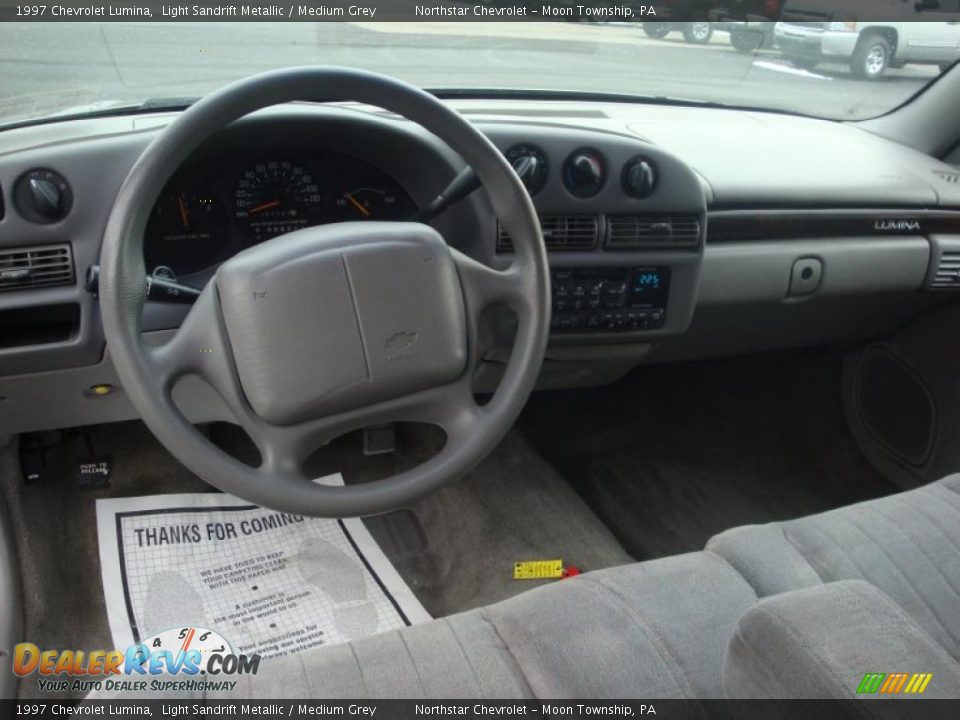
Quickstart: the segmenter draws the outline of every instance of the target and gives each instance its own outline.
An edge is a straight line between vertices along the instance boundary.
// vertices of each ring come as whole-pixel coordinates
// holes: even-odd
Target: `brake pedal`
[[[397,448],[396,434],[394,425],[392,423],[372,426],[363,429],[363,451],[364,455],[369,456],[393,453]]]

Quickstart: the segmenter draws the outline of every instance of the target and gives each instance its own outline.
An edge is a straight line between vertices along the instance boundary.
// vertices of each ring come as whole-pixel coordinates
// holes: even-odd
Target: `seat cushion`
[[[882,697],[889,695],[910,696],[922,687],[923,698],[955,698],[960,695],[960,664],[908,616],[901,607],[873,585],[855,579],[807,588],[762,599],[742,616],[731,639],[722,672],[724,692],[728,698],[775,699]],[[884,674],[883,678],[860,687],[867,673]],[[878,693],[888,679],[897,693]],[[928,673],[933,678],[923,682]]]
[[[695,553],[601,570],[526,592],[502,603],[342,645],[263,662],[260,675],[242,682],[229,697],[506,698],[614,698],[635,697],[684,698],[721,696],[720,672],[729,636],[742,613],[756,601],[756,595],[744,579],[723,560],[708,553]]]
[[[915,490],[792,521],[732,529],[710,539],[706,549],[723,557],[744,576],[760,597],[847,579],[863,579],[880,589],[894,601],[955,658],[960,659],[960,475],[953,475],[939,482]]]

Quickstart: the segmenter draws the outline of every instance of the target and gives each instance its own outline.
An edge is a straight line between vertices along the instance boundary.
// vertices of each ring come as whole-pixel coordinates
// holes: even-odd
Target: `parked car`
[[[960,57],[960,0],[920,0],[915,3],[901,3],[890,6],[890,14],[897,20],[866,22],[850,19],[836,21],[838,4],[835,0],[828,6],[813,0],[800,0],[795,3],[788,1],[784,7],[782,21],[774,27],[775,42],[785,57],[798,67],[809,69],[826,60],[838,60],[849,64],[852,74],[859,79],[874,80],[881,78],[890,67],[899,67],[908,63],[933,64],[945,69]],[[855,14],[847,13],[846,18],[855,18]]]
[[[664,38],[671,32],[681,32],[686,41],[693,44],[707,44],[712,37],[714,29],[713,24],[708,21],[680,22],[654,21],[643,22],[643,30],[650,37],[658,39]]]
[[[665,0],[657,5],[657,20],[642,22],[643,30],[648,36],[659,39],[665,37],[671,32],[680,32],[687,42],[695,44],[706,44],[712,37],[714,29],[713,23],[708,21],[709,15],[713,7],[712,3],[705,0]]]
[[[774,31],[775,21],[779,20],[783,4],[782,0],[729,0],[727,5],[711,11],[710,18],[714,23],[714,28],[728,31],[731,45],[740,52],[752,52],[762,47],[774,47]]]

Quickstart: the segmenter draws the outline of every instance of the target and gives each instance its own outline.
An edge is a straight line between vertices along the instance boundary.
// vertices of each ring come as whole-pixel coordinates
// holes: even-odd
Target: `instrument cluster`
[[[207,270],[245,248],[309,226],[346,221],[409,220],[418,209],[406,191],[381,168],[345,155],[289,150],[260,154],[222,156],[194,162],[181,168],[163,190],[150,215],[145,233],[144,252],[147,269],[151,274],[173,278]]]

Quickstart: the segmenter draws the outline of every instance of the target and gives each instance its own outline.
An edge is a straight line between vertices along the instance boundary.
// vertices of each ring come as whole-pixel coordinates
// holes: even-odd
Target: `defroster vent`
[[[546,248],[549,251],[589,251],[595,249],[599,235],[599,218],[594,215],[544,215],[539,218]],[[498,225],[498,234],[497,251],[503,253],[513,252],[513,245],[508,233],[502,227]]]
[[[72,255],[70,245],[65,243],[56,245],[21,248],[0,249],[0,292],[34,288],[73,284],[75,279]]]
[[[697,247],[700,240],[700,222],[696,216],[614,215],[607,217],[606,248],[611,249],[659,248],[666,247]]]

